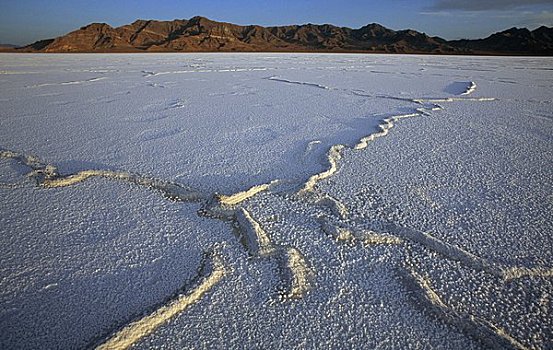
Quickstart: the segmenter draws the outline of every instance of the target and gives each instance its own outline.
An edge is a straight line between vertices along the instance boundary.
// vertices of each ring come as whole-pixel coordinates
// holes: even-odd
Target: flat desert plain
[[[57,348],[146,349],[253,348],[276,349],[366,348],[377,349],[552,349],[553,340],[553,60],[544,58],[255,53],[251,54],[0,54],[0,349]]]

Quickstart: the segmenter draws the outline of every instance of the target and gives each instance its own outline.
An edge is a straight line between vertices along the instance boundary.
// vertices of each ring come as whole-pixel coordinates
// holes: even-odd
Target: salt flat
[[[321,348],[525,348],[548,349],[553,347],[553,171],[553,61],[549,58],[478,57],[261,53],[257,54],[0,55],[0,347],[5,348]]]

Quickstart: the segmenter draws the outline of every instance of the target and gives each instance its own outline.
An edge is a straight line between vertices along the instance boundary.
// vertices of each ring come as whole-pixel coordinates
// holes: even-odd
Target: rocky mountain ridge
[[[327,24],[320,25],[312,24],[266,27],[255,25],[244,26],[214,21],[204,17],[197,16],[190,19],[179,19],[171,21],[141,20],[115,28],[105,23],[93,23],[55,39],[42,40],[14,50],[20,52],[50,52],[54,53],[73,52],[262,52],[266,51],[297,52],[365,52],[398,53],[463,54],[500,54],[553,55],[553,28],[541,27],[535,30],[513,28],[506,31],[494,34],[485,39],[448,41],[438,37],[432,37],[414,30],[405,30],[395,31],[374,23],[355,29]]]

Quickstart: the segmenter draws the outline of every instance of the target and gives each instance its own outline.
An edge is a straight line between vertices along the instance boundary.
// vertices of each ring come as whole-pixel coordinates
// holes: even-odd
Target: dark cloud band
[[[549,5],[553,6],[553,0],[527,0],[523,1],[517,0],[485,0],[471,1],[449,0],[439,0],[430,8],[434,10],[457,10],[474,11],[497,10],[507,10],[532,5]]]

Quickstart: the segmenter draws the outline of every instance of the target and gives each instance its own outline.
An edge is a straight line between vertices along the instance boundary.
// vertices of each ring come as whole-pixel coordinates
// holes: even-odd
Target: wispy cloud
[[[451,12],[447,11],[423,11],[418,13],[420,14],[418,15],[436,16],[444,17],[447,16],[451,16],[452,14]]]
[[[547,26],[551,26],[553,23],[553,11],[540,11],[540,12],[528,14],[522,17],[517,25],[531,27],[536,27],[544,25]]]
[[[453,16],[457,18],[461,17],[465,18],[466,17],[474,17],[479,16],[480,13],[477,11],[464,11],[460,13],[456,11],[445,11],[440,10],[436,11],[423,11],[419,12],[419,15],[429,16],[440,17],[451,17]]]
[[[518,0],[485,0],[471,1],[449,0],[438,0],[435,4],[429,7],[429,11],[444,11],[451,10],[474,11],[501,10],[510,10],[529,6],[530,5],[553,5],[553,0],[526,0],[522,1]]]

